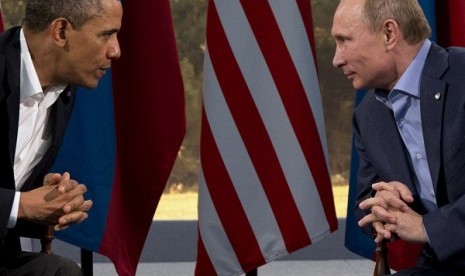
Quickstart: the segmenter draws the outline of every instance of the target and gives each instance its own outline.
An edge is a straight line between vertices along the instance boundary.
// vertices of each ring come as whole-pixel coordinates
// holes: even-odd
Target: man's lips
[[[344,72],[345,76],[349,79],[352,79],[355,74],[354,72]]]
[[[99,67],[97,72],[98,76],[98,78],[103,77],[103,75],[105,75],[107,69],[111,68],[109,67]]]

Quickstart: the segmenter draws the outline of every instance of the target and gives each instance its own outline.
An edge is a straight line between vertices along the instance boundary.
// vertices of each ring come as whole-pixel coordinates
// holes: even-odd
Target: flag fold
[[[201,167],[199,175],[199,239],[196,275],[237,275],[279,258],[311,244],[338,229],[328,168],[325,131],[321,101],[315,64],[310,1],[237,1],[219,0],[209,2],[207,21],[207,48],[204,67],[204,95],[201,136]]]

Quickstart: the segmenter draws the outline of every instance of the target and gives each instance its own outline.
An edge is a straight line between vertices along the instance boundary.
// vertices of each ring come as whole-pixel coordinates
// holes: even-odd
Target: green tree
[[[177,45],[184,84],[186,104],[187,129],[185,138],[169,180],[168,182],[167,189],[184,189],[191,190],[197,188],[199,161],[199,150],[201,121],[202,99],[203,64],[205,45],[206,12],[207,0],[171,0],[171,5]]]
[[[1,0],[1,5],[3,12],[4,18],[3,16],[4,22],[5,29],[6,28],[13,26],[22,24],[21,23],[24,15],[25,1],[23,0]]]
[[[313,17],[318,67],[320,79],[320,87],[323,104],[330,162],[330,170],[333,175],[338,174],[347,179],[349,172],[351,148],[351,118],[354,106],[354,91],[345,77],[340,71],[332,66],[332,61],[335,49],[335,43],[331,36],[332,20],[333,14],[340,0],[312,0]]]

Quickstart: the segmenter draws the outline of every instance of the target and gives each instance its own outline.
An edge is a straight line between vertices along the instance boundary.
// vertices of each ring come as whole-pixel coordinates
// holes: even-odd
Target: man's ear
[[[66,45],[67,41],[67,35],[71,29],[72,27],[69,21],[64,18],[59,18],[54,20],[51,24],[51,31],[53,40],[57,46],[58,45],[59,47],[63,47]]]
[[[400,34],[399,26],[398,26],[397,22],[391,19],[387,20],[383,23],[383,25],[382,30],[384,35],[384,39],[385,47],[387,51],[391,50],[395,45],[399,38]]]

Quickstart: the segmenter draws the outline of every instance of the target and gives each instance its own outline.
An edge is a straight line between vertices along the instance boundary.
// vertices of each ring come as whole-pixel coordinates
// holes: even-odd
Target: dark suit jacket
[[[432,178],[439,209],[427,214],[418,199],[412,208],[423,215],[424,225],[427,231],[431,246],[440,263],[453,264],[465,267],[465,48],[454,48],[444,49],[433,43],[428,55],[421,78],[420,95],[422,124],[425,144],[429,167]],[[366,96],[354,113],[354,130],[357,148],[360,154],[360,168],[358,176],[358,202],[371,195],[371,184],[380,181],[399,181],[409,186],[412,191],[416,193],[409,165],[407,152],[397,128],[392,111],[375,99],[372,90]],[[363,212],[358,208],[358,217],[364,216]]]
[[[19,28],[17,27],[7,31],[0,35],[0,241],[2,245],[7,235],[13,237],[19,233],[26,236],[34,236],[41,235],[43,226],[38,228],[31,224],[19,221],[15,229],[8,230],[7,225],[13,202],[15,190],[15,185],[13,168],[18,128],[20,97],[20,55]],[[28,179],[25,183],[21,191],[26,191],[42,185],[43,178],[52,164],[62,141],[66,127],[72,108],[75,96],[75,87],[68,87],[60,96],[56,103],[52,107],[51,119],[52,135],[52,143],[51,147],[33,171],[32,175]]]

